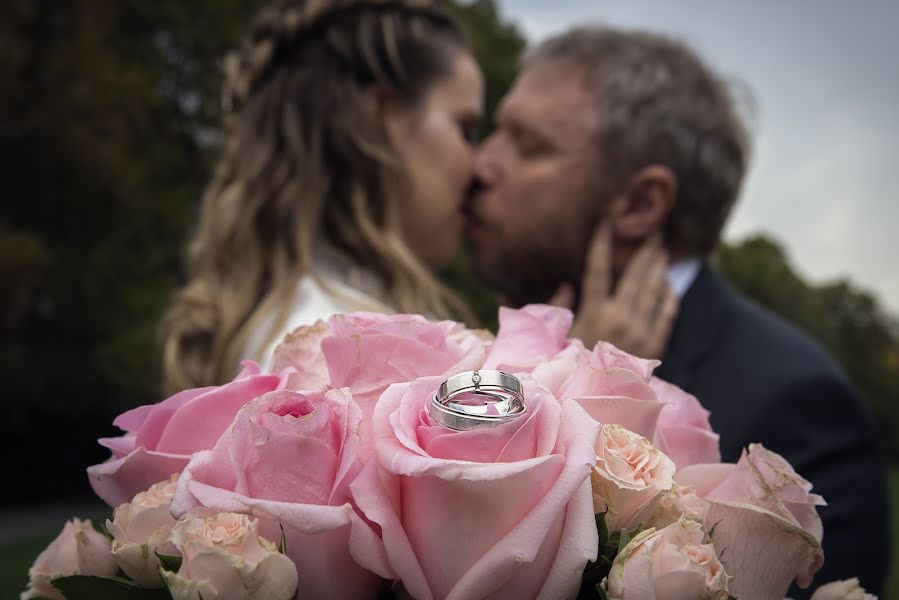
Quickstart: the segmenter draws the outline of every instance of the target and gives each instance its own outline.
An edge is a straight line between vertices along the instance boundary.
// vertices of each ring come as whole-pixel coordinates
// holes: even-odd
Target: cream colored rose
[[[248,600],[288,600],[293,598],[297,589],[298,577],[295,565],[289,558],[278,552],[274,544],[257,534],[258,520],[243,514],[229,513],[211,514],[199,511],[187,515],[172,528],[171,540],[180,551],[183,558],[180,570],[176,573],[163,570],[163,576],[174,600],[212,600],[228,598],[240,598]]]
[[[178,554],[177,549],[168,539],[175,522],[169,511],[178,478],[176,473],[168,480],[152,485],[147,491],[138,493],[131,502],[120,505],[115,509],[113,520],[106,520],[107,531],[113,536],[112,553],[122,570],[139,585],[150,588],[160,588],[164,585],[156,552],[163,554]]]
[[[727,575],[712,544],[702,542],[705,536],[700,524],[685,518],[660,530],[652,528],[645,530],[634,538],[615,558],[607,582],[608,595],[611,600],[681,600],[685,599],[726,600],[729,596],[729,584],[732,578]]]
[[[648,524],[652,528],[660,529],[678,521],[682,516],[698,523],[702,524],[709,509],[710,504],[696,494],[694,489],[689,486],[681,486],[675,483],[670,490],[663,492],[656,498]]]
[[[817,588],[812,596],[811,600],[877,600],[876,596],[869,594],[860,586],[860,581],[856,578],[852,578],[847,580],[842,580],[831,582]]]
[[[77,574],[83,575],[112,576],[119,570],[111,554],[109,540],[93,528],[91,521],[74,518],[66,523],[62,531],[37,558],[34,564],[29,570],[29,587],[21,595],[21,600],[36,598],[45,598],[51,600],[65,600],[61,592],[52,585],[51,580],[58,577]]]
[[[602,425],[595,445],[596,461],[592,477],[594,508],[596,514],[605,511],[608,530],[634,527],[642,519],[648,519],[652,501],[661,493],[671,489],[675,470],[673,461],[653,446],[649,440],[618,425]]]

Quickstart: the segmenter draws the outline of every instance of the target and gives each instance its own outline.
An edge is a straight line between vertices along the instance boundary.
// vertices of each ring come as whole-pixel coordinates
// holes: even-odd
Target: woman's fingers
[[[546,303],[550,305],[570,309],[574,309],[575,293],[573,287],[567,283],[562,283],[554,294]]]
[[[591,240],[582,281],[578,311],[570,335],[580,338],[589,349],[598,340],[605,340],[629,352],[646,357],[659,357],[665,350],[678,309],[678,301],[667,281],[668,256],[659,236],[652,237],[642,245],[627,266],[612,295],[612,253],[611,232],[608,224],[600,224]],[[548,302],[553,305],[572,308],[577,297],[571,285],[563,284]]]
[[[628,264],[622,274],[615,293],[616,298],[630,306],[636,306],[649,275],[651,266],[665,253],[659,236],[653,236],[642,245]]]
[[[602,221],[597,228],[591,240],[584,271],[581,288],[581,307],[593,301],[604,301],[610,292],[612,275],[611,270],[611,233],[609,225]]]
[[[667,252],[662,250],[653,255],[652,261],[647,268],[641,287],[636,290],[632,310],[633,318],[648,325],[652,325],[669,289],[667,274],[668,258]]]

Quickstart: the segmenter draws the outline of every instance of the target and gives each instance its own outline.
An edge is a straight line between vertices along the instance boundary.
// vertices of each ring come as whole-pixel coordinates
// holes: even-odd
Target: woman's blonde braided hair
[[[177,292],[164,323],[164,362],[167,391],[225,382],[232,377],[251,333],[270,322],[270,338],[284,325],[299,278],[314,275],[313,254],[322,244],[376,274],[384,283],[391,302],[397,310],[439,316],[469,316],[461,302],[438,282],[405,244],[399,222],[403,203],[412,202],[405,173],[388,140],[370,92],[376,86],[414,109],[434,82],[447,73],[464,40],[454,21],[436,2],[424,0],[286,0],[264,9],[255,20],[245,45],[226,59],[223,101],[225,139],[218,164],[203,197],[199,222],[188,250],[188,283]]]

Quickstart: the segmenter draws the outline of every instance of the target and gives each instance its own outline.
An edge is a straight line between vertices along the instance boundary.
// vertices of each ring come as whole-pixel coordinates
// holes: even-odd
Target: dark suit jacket
[[[720,437],[723,462],[737,462],[744,447],[755,441],[784,456],[829,504],[819,509],[824,526],[825,564],[815,577],[812,588],[833,580],[859,576],[862,586],[875,595],[882,592],[889,559],[888,525],[884,462],[870,419],[841,371],[819,345],[791,325],[738,295],[705,264],[682,300],[680,310],[665,357],[655,374],[695,395],[711,413],[711,424]],[[791,598],[807,598],[810,591],[799,591],[793,586]]]

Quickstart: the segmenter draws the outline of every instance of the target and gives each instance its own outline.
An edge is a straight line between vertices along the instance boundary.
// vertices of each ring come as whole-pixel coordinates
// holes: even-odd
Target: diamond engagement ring
[[[467,430],[486,427],[494,427],[511,421],[526,412],[521,382],[514,376],[501,371],[489,370],[480,370],[460,373],[444,381],[429,403],[428,412],[435,421],[453,430]]]

